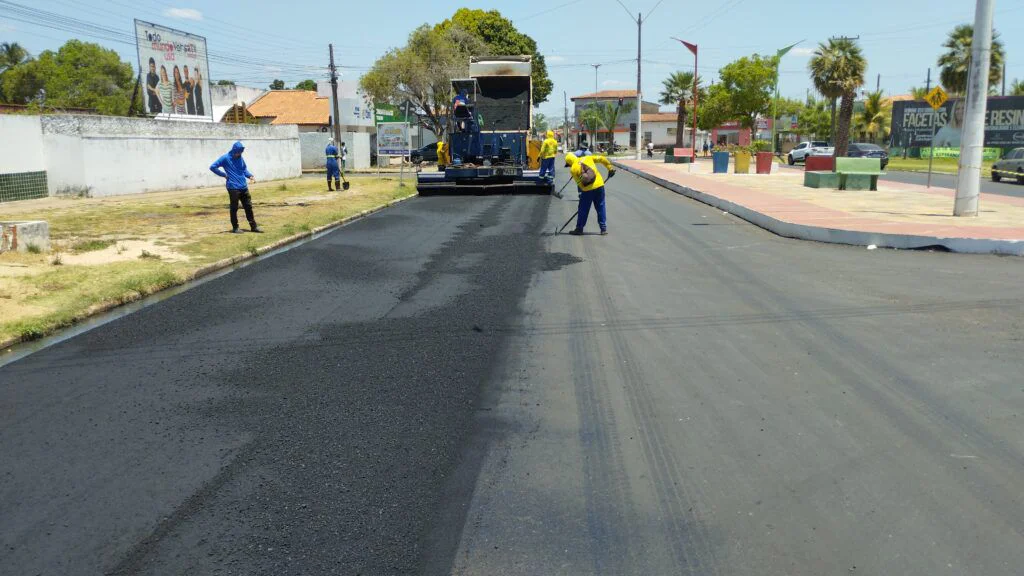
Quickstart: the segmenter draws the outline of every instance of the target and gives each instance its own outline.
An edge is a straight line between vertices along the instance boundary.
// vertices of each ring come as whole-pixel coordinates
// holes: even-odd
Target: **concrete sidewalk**
[[[880,181],[878,191],[846,191],[804,188],[802,171],[778,170],[770,175],[740,174],[712,174],[710,160],[700,160],[695,165],[665,164],[654,161],[614,160],[616,165],[674,191],[729,212],[782,236],[823,242],[908,249],[939,246],[957,252],[1024,255],[1024,199],[982,193],[979,216],[975,218],[957,218],[952,216],[954,190]]]

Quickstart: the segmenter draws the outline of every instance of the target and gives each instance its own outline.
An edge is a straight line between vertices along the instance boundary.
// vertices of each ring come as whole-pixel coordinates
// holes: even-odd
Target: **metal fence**
[[[4,202],[48,197],[47,174],[44,170],[34,172],[8,173],[0,174],[0,203]]]

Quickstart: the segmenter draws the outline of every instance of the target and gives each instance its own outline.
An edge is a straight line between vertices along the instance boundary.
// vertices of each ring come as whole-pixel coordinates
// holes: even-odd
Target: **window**
[[[676,127],[672,126],[674,127],[668,127],[667,130],[667,134],[671,136],[672,135],[676,135],[677,131]]]

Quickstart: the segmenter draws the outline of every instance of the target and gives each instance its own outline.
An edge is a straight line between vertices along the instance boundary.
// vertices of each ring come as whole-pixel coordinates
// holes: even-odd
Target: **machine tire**
[[[994,169],[992,171],[991,177],[992,181],[997,183],[1001,181],[1001,177],[998,170]]]
[[[789,154],[787,159],[788,165],[792,166],[795,165],[795,160],[791,153]]]

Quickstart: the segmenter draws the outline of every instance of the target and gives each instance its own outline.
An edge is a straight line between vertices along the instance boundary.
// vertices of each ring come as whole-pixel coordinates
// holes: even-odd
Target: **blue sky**
[[[222,55],[223,62],[211,62],[210,78],[230,78],[244,84],[264,86],[276,76],[291,84],[303,78],[326,77],[327,43],[335,43],[336,57],[346,78],[354,79],[388,48],[400,45],[415,26],[441,21],[461,6],[500,10],[537,41],[556,87],[550,101],[539,108],[551,117],[562,116],[562,90],[571,95],[594,91],[594,64],[599,64],[597,83],[600,89],[627,89],[636,87],[636,26],[617,0],[588,0],[439,2],[403,0],[384,2],[231,1],[205,2],[189,0],[47,0],[42,9],[131,33],[134,17],[207,36],[210,53]],[[633,12],[651,13],[644,26],[643,89],[646,100],[656,100],[662,78],[675,69],[693,70],[693,57],[670,36],[677,36],[700,45],[700,74],[710,81],[720,67],[733,59],[756,52],[768,54],[783,46],[805,40],[781,62],[780,88],[782,95],[802,98],[810,85],[805,68],[813,46],[832,35],[858,36],[869,63],[867,88],[874,89],[877,74],[886,93],[905,93],[911,86],[924,84],[927,67],[934,67],[944,36],[955,24],[973,22],[973,0],[816,0],[808,1],[721,0],[701,2],[674,0],[620,0]],[[82,37],[118,50],[127,61],[136,62],[134,46],[119,38],[97,39],[67,31],[11,20],[0,3],[0,41],[17,41],[34,53],[59,47],[68,37]],[[1024,0],[996,0],[996,24],[1007,53],[1007,77],[1024,79]],[[27,6],[41,6],[29,0],[10,0]]]

